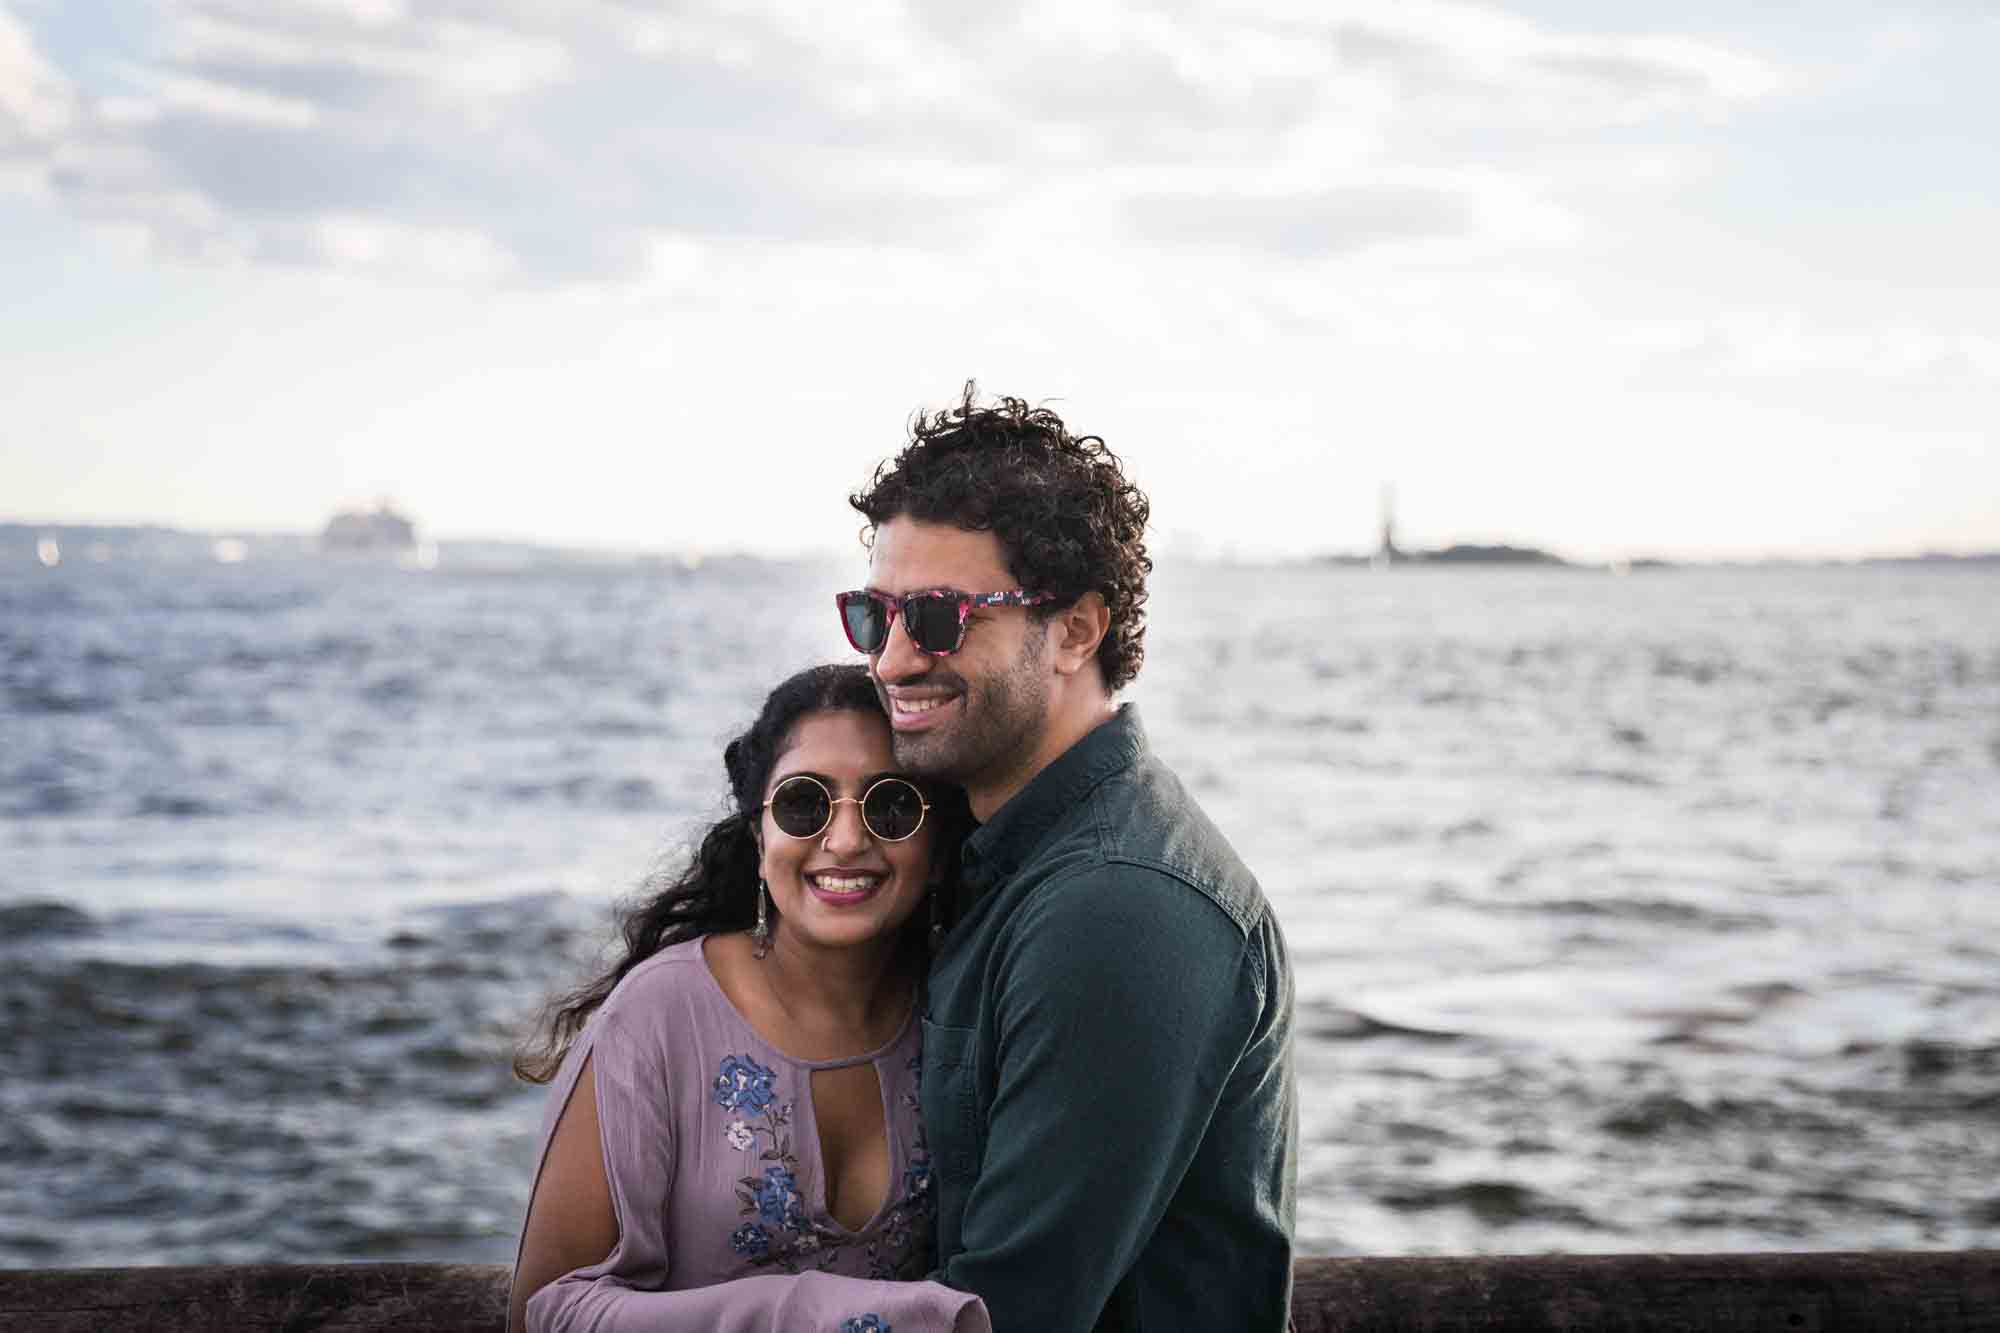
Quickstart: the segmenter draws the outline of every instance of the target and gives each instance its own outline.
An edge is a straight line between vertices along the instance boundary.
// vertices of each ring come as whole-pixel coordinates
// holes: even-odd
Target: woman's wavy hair
[[[688,862],[677,870],[667,865],[648,876],[618,914],[623,950],[615,963],[589,983],[550,999],[512,1061],[515,1073],[524,1080],[543,1084],[552,1078],[589,1018],[634,967],[672,944],[701,936],[751,928],[755,917],[760,857],[758,842],[764,790],[779,753],[797,722],[814,713],[850,711],[883,716],[882,707],[866,667],[855,664],[814,666],[789,677],[770,693],[753,724],[724,747],[723,758],[729,781],[731,810],[703,833]],[[924,782],[935,853],[945,875],[937,890],[941,920],[955,917],[959,845],[973,824],[968,805],[959,788]],[[930,914],[919,910],[905,926],[905,949],[920,958]]]
[[[901,517],[996,534],[1013,577],[1029,592],[1054,594],[1054,603],[1031,612],[1044,620],[1089,591],[1099,592],[1108,606],[1111,624],[1096,654],[1107,688],[1115,691],[1135,678],[1144,658],[1146,580],[1153,567],[1143,538],[1151,507],[1144,493],[1126,477],[1120,461],[1097,435],[1073,436],[1055,411],[1006,396],[980,407],[975,383],[968,381],[957,405],[928,416],[921,411],[912,419],[909,445],[876,469],[868,488],[850,495],[850,504],[867,518],[866,543],[883,523]]]

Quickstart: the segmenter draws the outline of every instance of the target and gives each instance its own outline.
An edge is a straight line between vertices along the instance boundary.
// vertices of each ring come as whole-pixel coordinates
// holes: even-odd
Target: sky
[[[761,3],[757,0],[0,0],[0,519],[310,532],[339,507],[389,495],[432,534],[682,553],[852,551],[859,522],[843,498],[901,444],[911,413],[951,403],[964,384],[1050,404],[1077,430],[1102,435],[1152,497],[1159,553],[1259,557],[1371,549],[1388,486],[1404,545],[1518,541],[1579,558],[1813,556],[2000,548],[2000,8],[1989,0],[1276,3]]]

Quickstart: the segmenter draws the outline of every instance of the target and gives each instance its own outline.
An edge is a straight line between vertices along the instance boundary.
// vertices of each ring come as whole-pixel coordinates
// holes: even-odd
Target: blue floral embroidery
[[[795,1231],[801,1229],[803,1222],[803,1199],[797,1189],[794,1174],[781,1165],[766,1168],[762,1182],[754,1187],[752,1191],[760,1217],[769,1225]]]
[[[861,1316],[848,1318],[840,1325],[840,1333],[893,1333],[892,1326],[875,1313],[869,1313]]]
[[[745,1107],[754,1112],[763,1112],[775,1098],[773,1086],[775,1071],[760,1065],[751,1057],[731,1055],[723,1060],[714,1088],[715,1101],[726,1111]]]
[[[760,1173],[739,1177],[736,1191],[746,1220],[731,1236],[731,1248],[753,1268],[777,1267],[790,1274],[806,1268],[830,1269],[839,1255],[838,1233],[824,1233],[806,1216],[806,1201],[798,1185],[798,1162],[789,1133],[792,1103],[779,1101],[774,1072],[745,1054],[725,1056],[714,1084],[715,1100],[725,1111],[740,1111],[745,1114],[724,1124],[723,1136],[732,1149],[754,1156]]]
[[[854,1235],[810,1218],[798,1182],[800,1166],[789,1132],[793,1103],[780,1101],[775,1072],[747,1055],[724,1056],[714,1086],[714,1100],[724,1111],[740,1113],[721,1127],[729,1148],[750,1156],[749,1173],[738,1178],[736,1191],[744,1220],[730,1235],[730,1248],[751,1269],[777,1268],[787,1273],[864,1269],[868,1276],[881,1279],[921,1277],[926,1269],[933,1170],[919,1114],[899,1195],[864,1234]],[[876,1313],[850,1319],[843,1327],[863,1333],[891,1333]],[[902,1093],[901,1102],[912,1111],[920,1111],[920,1099],[914,1090]],[[849,1246],[859,1248],[859,1255],[842,1266],[843,1255]],[[920,1060],[912,1059],[907,1068],[913,1076],[920,1074]]]

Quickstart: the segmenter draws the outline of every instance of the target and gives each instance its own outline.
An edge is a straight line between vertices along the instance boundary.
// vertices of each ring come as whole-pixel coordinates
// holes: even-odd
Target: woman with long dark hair
[[[977,1297],[920,1279],[927,1264],[930,1168],[917,1091],[920,1043],[917,995],[930,943],[950,920],[959,844],[971,820],[961,793],[900,775],[891,754],[889,725],[863,666],[812,667],[778,685],[751,726],[724,749],[733,808],[705,833],[686,868],[653,881],[623,919],[623,956],[598,978],[554,1002],[515,1067],[524,1078],[552,1084],[538,1168],[514,1270],[511,1330],[818,1329],[858,1332],[988,1328]]]

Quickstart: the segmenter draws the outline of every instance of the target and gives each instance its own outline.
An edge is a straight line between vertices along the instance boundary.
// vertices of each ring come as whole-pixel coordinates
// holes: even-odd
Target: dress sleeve
[[[674,1186],[674,1085],[652,1044],[634,1039],[613,1013],[603,1013],[593,1025],[587,1054],[592,1060],[606,1181],[617,1220],[618,1239],[606,1259],[556,1278],[528,1300],[525,1317],[528,1333],[655,1333],[684,1329],[739,1333],[987,1333],[991,1328],[979,1298],[935,1282],[891,1282],[824,1274],[760,1275],[683,1291],[665,1291],[670,1269],[664,1225]]]
[[[794,1276],[762,1275],[681,1291],[642,1290],[626,1286],[607,1276],[589,1277],[590,1270],[577,1270],[542,1289],[527,1304],[527,1326],[531,1333],[671,1333],[676,1330],[712,1330],[716,1333],[990,1333],[991,1327],[979,1298],[933,1282],[893,1282],[810,1272]]]

